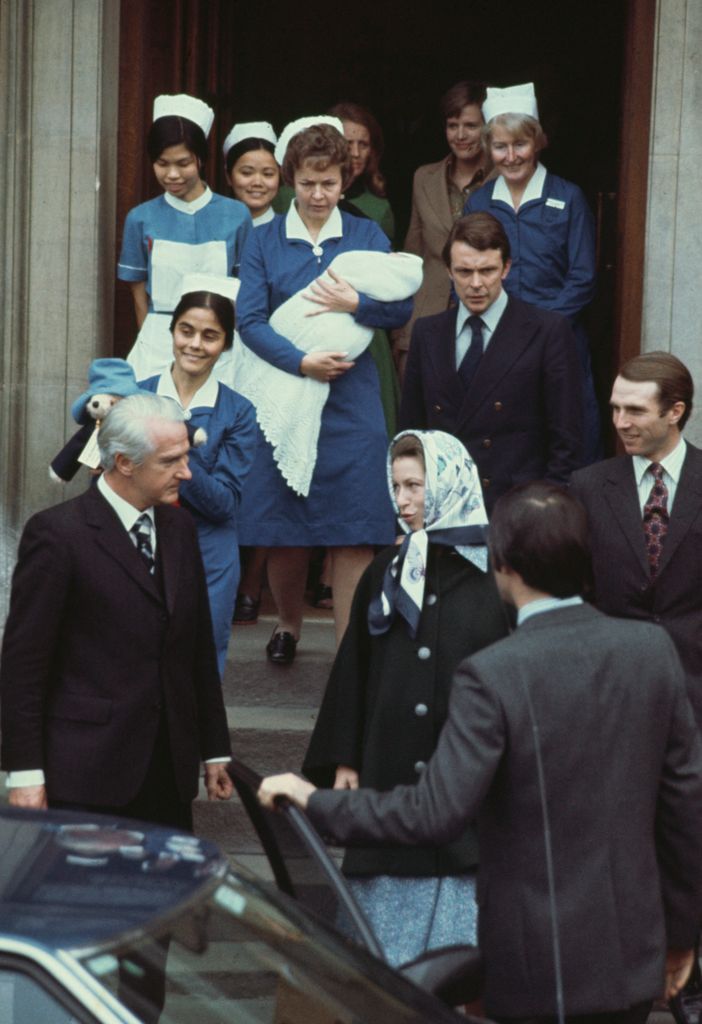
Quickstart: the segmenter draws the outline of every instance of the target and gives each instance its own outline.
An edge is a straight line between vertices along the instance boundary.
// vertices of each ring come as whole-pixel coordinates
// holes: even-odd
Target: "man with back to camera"
[[[693,407],[693,380],[687,368],[677,357],[665,352],[647,352],[624,363],[613,385],[610,401],[614,425],[626,453],[574,473],[571,492],[584,504],[588,514],[593,562],[595,605],[610,615],[660,622],[673,638],[685,670],[688,692],[698,724],[702,727],[702,452],[684,439],[682,433]]]
[[[519,611],[517,632],[463,661],[455,675],[448,718],[436,750],[418,784],[381,793],[370,790],[318,790],[294,774],[264,779],[259,796],[268,807],[280,793],[306,809],[313,823],[342,846],[383,842],[432,845],[454,839],[469,820],[477,818],[480,854],[478,873],[479,943],[485,957],[485,1012],[497,1020],[554,1020],[560,1003],[566,1016],[601,1024],[644,1024],[654,997],[676,993],[689,975],[702,916],[702,745],[684,687],[684,677],[673,642],[659,626],[608,618],[579,597],[589,574],[586,515],[581,505],[555,485],[539,483],[518,487],[497,501],[490,525],[490,545],[499,591]],[[560,948],[560,976],[555,972],[554,941]],[[552,885],[548,875],[549,850],[553,864]]]
[[[27,522],[20,544],[0,665],[2,728],[2,767],[9,772],[9,803],[32,808],[54,807],[107,813],[192,829],[191,803],[197,793],[200,759],[206,760],[205,775],[209,799],[228,798],[233,788],[226,769],[231,749],[215,654],[205,579],[194,526],[188,512],[175,507],[180,481],[189,479],[189,443],[182,410],[171,399],[140,393],[119,401],[106,416],[98,434],[103,475],[83,495],[38,513]]]
[[[501,285],[510,270],[510,244],[502,225],[491,214],[481,212],[463,216],[453,225],[442,254],[459,302],[457,307],[415,321],[406,368],[399,417],[399,429],[440,429],[456,435],[465,445],[478,466],[488,512],[498,497],[515,484],[543,478],[566,483],[572,471],[582,465],[583,408],[582,375],[575,336],[567,318],[508,296]]]

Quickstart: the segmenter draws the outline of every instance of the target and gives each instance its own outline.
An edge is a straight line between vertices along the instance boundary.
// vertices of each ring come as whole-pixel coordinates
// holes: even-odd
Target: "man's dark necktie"
[[[643,518],[643,528],[651,578],[654,580],[659,570],[663,544],[669,526],[668,499],[668,490],[663,480],[663,467],[657,463],[651,463],[647,471],[653,475],[654,481],[651,491],[644,507]]]
[[[471,330],[471,342],[459,366],[457,371],[463,385],[467,389],[472,381],[483,354],[483,337],[482,333],[483,321],[479,316],[471,315],[466,321]]]
[[[134,542],[139,553],[146,563],[149,573],[153,575],[155,567],[155,562],[151,536],[152,526],[150,517],[147,513],[143,513],[137,520],[129,532]]]

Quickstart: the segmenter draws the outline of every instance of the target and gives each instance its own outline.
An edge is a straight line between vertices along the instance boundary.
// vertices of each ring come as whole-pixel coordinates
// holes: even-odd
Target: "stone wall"
[[[678,356],[690,367],[698,393],[698,407],[702,400],[702,171],[702,59],[702,4],[697,0],[658,0],[654,70],[653,104],[645,266],[642,351],[664,349]],[[702,444],[702,414],[696,410],[685,434],[693,443]]]
[[[7,597],[5,584],[13,562],[18,532],[30,513],[68,496],[70,488],[48,482],[48,463],[75,428],[67,410],[71,399],[81,392],[90,359],[110,352],[113,302],[119,29],[119,0],[0,0],[0,215],[4,229],[0,235],[0,367],[0,458],[3,469],[0,479],[0,600]]]

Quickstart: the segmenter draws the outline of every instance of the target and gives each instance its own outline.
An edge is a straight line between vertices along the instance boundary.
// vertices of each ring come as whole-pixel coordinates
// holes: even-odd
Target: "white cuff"
[[[231,757],[227,756],[223,757],[218,757],[206,759],[203,763],[206,764],[227,764],[231,761]]]
[[[6,784],[7,788],[14,788],[45,785],[45,776],[42,769],[25,770],[9,772],[7,777]]]

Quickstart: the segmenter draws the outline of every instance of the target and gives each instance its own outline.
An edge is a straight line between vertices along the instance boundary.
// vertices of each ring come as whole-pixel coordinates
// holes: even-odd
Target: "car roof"
[[[73,812],[30,811],[7,807],[0,809],[0,937],[22,939],[53,950],[90,946],[141,927],[186,902],[225,875],[228,865],[215,845],[183,832],[138,822]]]

